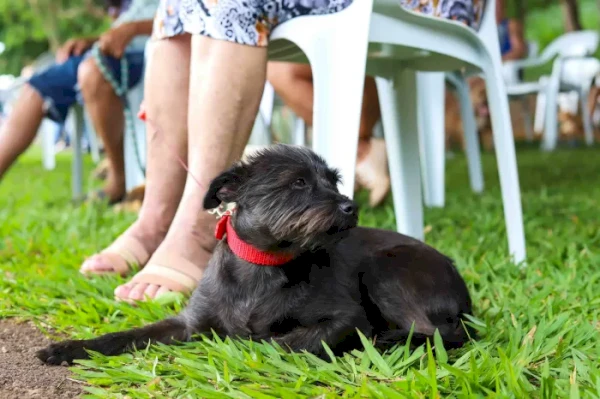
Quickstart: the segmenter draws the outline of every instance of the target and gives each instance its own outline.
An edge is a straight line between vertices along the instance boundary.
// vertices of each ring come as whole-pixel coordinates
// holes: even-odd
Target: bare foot
[[[358,163],[364,160],[367,156],[371,148],[371,140],[370,138],[366,139],[362,138],[359,138],[357,153],[357,163]]]
[[[359,142],[359,154],[356,169],[356,180],[359,185],[366,188],[370,191],[369,203],[373,207],[377,206],[383,202],[390,189],[390,179],[388,169],[386,148],[384,140],[372,138],[368,143]]]
[[[213,236],[216,220],[214,216],[204,211],[199,218],[196,212],[186,212],[189,217],[176,217],[165,239],[154,253],[144,269],[139,272],[127,283],[115,288],[115,298],[131,302],[153,299],[169,292],[176,292],[191,293],[200,280],[211,256],[216,242]]]

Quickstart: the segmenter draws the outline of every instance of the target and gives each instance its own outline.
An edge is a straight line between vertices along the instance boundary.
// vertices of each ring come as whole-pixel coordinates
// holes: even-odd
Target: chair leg
[[[55,124],[47,120],[43,120],[41,126],[42,142],[43,148],[42,157],[43,165],[46,170],[54,170],[56,166],[55,147],[55,140],[57,129],[62,129],[62,127]]]
[[[417,92],[419,115],[419,129],[420,139],[422,143],[424,200],[427,207],[444,207],[445,199],[445,76],[443,72],[418,72],[417,77]]]
[[[72,196],[75,201],[80,200],[83,196],[83,155],[82,142],[84,117],[83,110],[80,106],[74,106],[71,112],[70,122],[72,127],[71,130],[73,132],[72,147],[73,154],[72,165]]]
[[[545,128],[542,145],[542,149],[546,151],[552,151],[556,148],[558,141],[558,119],[557,102],[560,85],[560,80],[561,62],[559,58],[555,62],[552,75],[547,85],[545,99],[546,103],[545,118]]]
[[[338,169],[342,175],[342,182],[339,188],[341,193],[352,199],[354,193],[355,173],[361,110],[366,62],[366,45],[363,54],[359,51],[337,53],[333,49],[340,48],[336,42],[315,50],[315,54],[307,54],[312,66],[314,91],[312,146],[317,153],[324,157],[330,166]],[[325,47],[333,50],[323,51]]]
[[[513,134],[507,94],[502,79],[499,58],[496,65],[492,63],[486,70],[486,84],[488,99],[490,106],[494,141],[500,179],[509,250],[515,262],[520,263],[525,261],[526,255],[525,240],[519,182]]]
[[[84,108],[84,122],[87,128],[89,145],[90,147],[90,151],[93,162],[97,164],[100,162],[100,152],[97,134],[93,128],[93,125]]]
[[[525,131],[526,141],[529,143],[533,142],[534,137],[533,124],[532,126],[531,113],[527,96],[523,96],[521,99],[523,122],[525,127]]]
[[[275,92],[273,86],[268,82],[266,82],[261,101],[259,109],[259,113],[263,116],[264,121],[267,126],[271,126],[273,110],[274,110]]]
[[[303,119],[298,117],[294,117],[293,134],[292,141],[294,145],[306,146],[306,125]]]
[[[461,75],[452,81],[455,83],[456,92],[459,98],[461,115],[466,146],[466,153],[471,187],[473,192],[480,193],[484,191],[484,182],[480,150],[480,145],[473,107],[468,84]]]
[[[545,123],[546,103],[545,89],[539,92],[536,97],[536,102],[534,118],[534,133],[540,135],[544,134]],[[540,81],[543,79],[547,80],[547,78],[541,78]]]
[[[590,93],[589,89],[583,87],[579,94],[580,98],[581,113],[584,127],[584,131],[585,143],[589,146],[593,145],[594,141],[594,134],[591,116],[590,111],[588,108],[588,98]]]
[[[271,131],[272,116],[274,108],[274,98],[275,94],[272,85],[266,81],[258,113],[248,142],[249,145],[271,145],[273,141]]]
[[[393,81],[383,78],[376,79],[381,107],[383,124],[388,157],[397,227],[399,232],[421,240],[424,238],[423,225],[423,210],[420,167],[418,124],[418,108],[416,72],[409,70],[400,70]]]

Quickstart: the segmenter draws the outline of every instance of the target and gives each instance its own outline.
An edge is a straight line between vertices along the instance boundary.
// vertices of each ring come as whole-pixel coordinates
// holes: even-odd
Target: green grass
[[[600,149],[560,150],[549,155],[526,147],[518,152],[529,260],[528,268],[518,269],[507,258],[503,216],[494,158],[484,156],[487,189],[481,197],[470,192],[463,156],[447,161],[447,208],[426,210],[427,242],[455,258],[472,294],[476,313],[473,322],[480,331],[481,339],[448,354],[441,345],[410,350],[403,346],[381,355],[365,340],[365,348],[328,363],[306,354],[289,354],[263,343],[208,339],[178,347],[154,346],[131,355],[109,358],[98,356],[73,368],[75,377],[88,383],[88,398],[193,398],[197,397],[268,398],[350,397],[401,398],[473,397],[598,398],[600,394]],[[38,157],[25,157],[0,185],[0,316],[34,320],[42,329],[50,325],[60,334],[81,338],[155,321],[179,309],[182,305],[143,304],[136,308],[114,302],[112,292],[119,278],[84,279],[76,272],[83,258],[106,245],[133,220],[133,216],[118,216],[103,207],[75,207],[69,203],[69,159],[60,159],[57,171],[43,172]],[[395,226],[390,203],[378,210],[363,209],[361,224],[389,228]]]

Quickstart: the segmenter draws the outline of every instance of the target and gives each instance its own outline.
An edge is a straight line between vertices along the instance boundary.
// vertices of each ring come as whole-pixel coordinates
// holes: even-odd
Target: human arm
[[[64,45],[59,48],[56,54],[56,62],[60,64],[65,62],[70,56],[78,56],[82,54],[93,45],[97,38],[77,38],[68,40]]]
[[[99,47],[103,54],[111,56],[115,58],[121,58],[132,39],[137,36],[144,35],[150,35],[152,32],[153,20],[142,20],[132,22],[124,23],[113,28],[100,36],[99,43]]]

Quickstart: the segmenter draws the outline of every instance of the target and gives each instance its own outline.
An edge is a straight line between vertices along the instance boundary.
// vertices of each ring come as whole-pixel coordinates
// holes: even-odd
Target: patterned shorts
[[[323,15],[338,12],[350,5],[353,0],[161,0],[154,24],[154,36],[159,39],[171,37],[185,33],[205,35],[214,38],[254,46],[267,46],[270,32],[280,24],[294,18],[309,15]],[[459,21],[474,29],[478,29],[486,0],[398,0],[401,6],[412,11]]]

